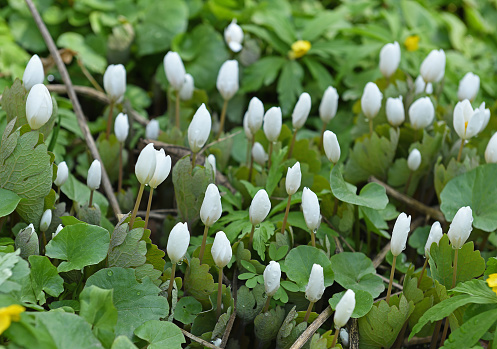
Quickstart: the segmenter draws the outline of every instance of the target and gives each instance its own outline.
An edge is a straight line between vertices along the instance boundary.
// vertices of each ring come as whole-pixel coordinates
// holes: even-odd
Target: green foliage
[[[181,298],[176,305],[174,312],[174,319],[179,321],[185,324],[189,324],[193,322],[196,317],[196,315],[202,311],[202,304],[193,297],[187,296]]]
[[[355,292],[355,296],[356,304],[353,312],[351,316],[353,318],[360,318],[366,315],[371,309],[373,305],[373,299],[372,295],[368,292],[358,289]],[[335,310],[338,303],[341,299],[345,293],[345,291],[339,293],[335,293],[328,301],[333,310]]]
[[[263,342],[271,341],[276,337],[283,322],[285,317],[285,313],[284,309],[280,307],[276,307],[275,309],[270,309],[269,311],[261,313],[255,317],[254,322],[255,334],[258,339]]]
[[[0,217],[3,217],[8,215],[13,212],[16,208],[21,199],[15,192],[8,190],[4,189],[0,189],[0,197],[2,197],[2,201],[0,203]]]
[[[171,322],[155,320],[151,320],[146,322],[135,330],[135,335],[140,338],[145,340],[150,344],[146,347],[150,349],[158,349],[167,347],[173,349],[182,348],[182,344],[186,342],[184,336],[179,328]]]
[[[494,325],[497,320],[497,308],[480,313],[469,320],[465,322],[458,328],[450,334],[448,340],[444,344],[444,348],[452,349],[461,348],[461,346],[469,348],[478,343],[481,337]]]
[[[277,335],[277,343],[278,347],[285,349],[289,348],[306,328],[308,323],[302,322],[297,325],[296,320],[297,316],[297,312],[295,310],[295,305],[290,311],[287,316],[283,322],[279,331]]]
[[[29,258],[29,262],[31,269],[30,275],[31,279],[31,286],[36,298],[41,305],[45,304],[46,300],[45,293],[51,296],[56,297],[60,295],[64,291],[63,280],[59,275],[57,269],[46,256],[41,256],[31,255]]]
[[[206,304],[209,298],[209,295],[214,292],[215,286],[213,276],[209,272],[209,266],[205,264],[200,265],[200,262],[198,258],[192,258],[189,264],[185,273],[184,281],[185,285],[185,291],[203,304]]]
[[[266,298],[264,294],[264,285],[257,284],[251,291],[247,286],[243,285],[238,289],[237,294],[236,308],[237,316],[241,318],[244,321],[249,322],[253,321],[256,316],[260,313],[265,304]]]

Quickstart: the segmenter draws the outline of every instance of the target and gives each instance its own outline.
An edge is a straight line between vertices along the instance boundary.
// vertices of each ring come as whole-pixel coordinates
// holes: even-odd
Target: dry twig
[[[332,315],[333,311],[329,305],[310,325],[298,338],[290,348],[291,349],[298,349],[302,348],[305,344],[312,336],[316,330],[320,328],[323,323]]]

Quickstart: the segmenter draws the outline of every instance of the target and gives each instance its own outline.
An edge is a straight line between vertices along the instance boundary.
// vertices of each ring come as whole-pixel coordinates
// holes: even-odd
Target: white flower
[[[253,199],[250,206],[249,211],[249,218],[252,225],[257,225],[261,223],[267,216],[271,208],[271,203],[267,193],[264,189],[260,189],[256,194]]]
[[[444,50],[440,49],[441,50],[432,50],[422,63],[420,69],[420,73],[423,78],[425,82],[438,82],[443,78],[445,70],[446,59]]]
[[[485,159],[487,163],[497,163],[497,133],[494,133],[494,134],[489,141],[486,148],[485,153]]]
[[[177,52],[169,51],[165,56],[163,62],[165,72],[167,79],[175,91],[180,91],[185,81],[185,70],[183,62],[181,58]]]
[[[395,223],[392,234],[391,241],[391,251],[394,256],[398,256],[405,248],[408,235],[410,230],[411,216],[407,216],[403,211],[398,217]]]
[[[41,218],[40,225],[40,231],[45,232],[49,227],[51,223],[52,219],[52,212],[50,209],[46,209],[48,210],[45,210]]]
[[[304,218],[307,226],[312,233],[317,230],[320,224],[321,220],[319,201],[317,195],[313,191],[306,187],[304,187],[302,197],[302,206]]]
[[[292,115],[292,120],[293,128],[297,130],[301,128],[305,123],[308,117],[311,107],[311,98],[308,93],[304,92],[300,96],[294,108]]]
[[[114,126],[114,132],[119,142],[124,143],[128,135],[129,129],[128,115],[121,113],[120,112],[116,118]]]
[[[263,166],[268,159],[268,155],[265,151],[263,147],[259,142],[255,142],[252,148],[252,156],[255,162]]]
[[[479,131],[479,132],[483,132],[484,128],[485,129],[489,122],[490,116],[490,110],[487,108],[485,108],[485,102],[482,102],[482,103],[479,108],[475,109],[475,113],[478,112],[482,114],[482,118],[483,120],[482,125]]]
[[[453,122],[454,128],[459,137],[464,140],[468,140],[477,134],[480,130],[482,126],[483,122],[484,114],[478,109],[474,111],[468,99],[466,99],[461,102],[457,103],[454,109],[453,118]]]
[[[152,140],[157,140],[159,136],[160,132],[160,128],[159,121],[155,119],[153,119],[149,121],[149,122],[146,126],[146,138]]]
[[[46,86],[42,84],[35,84],[30,90],[26,102],[26,116],[28,123],[32,130],[36,130],[42,127],[50,118],[53,112],[53,108],[52,99],[48,90]]]
[[[143,148],[139,155],[135,165],[135,173],[137,178],[140,183],[144,185],[148,185],[153,176],[155,172],[156,166],[156,151],[154,148],[153,143],[149,143],[145,148]]]
[[[281,271],[280,264],[274,261],[270,261],[270,262],[266,267],[263,273],[265,289],[265,291],[268,297],[272,297],[276,293],[280,286]]]
[[[88,171],[87,180],[87,185],[90,189],[91,190],[95,190],[99,188],[100,187],[101,179],[101,165],[99,161],[95,159],[92,163]]]
[[[443,235],[443,232],[440,224],[438,221],[434,222],[430,230],[430,232],[427,241],[425,245],[425,255],[427,258],[433,243],[434,243],[438,244]]]
[[[229,60],[224,62],[219,71],[216,85],[218,90],[222,96],[225,100],[229,100],[235,95],[239,88],[239,81],[238,83],[239,75],[238,62],[235,60]]]
[[[405,119],[405,114],[402,96],[397,97],[399,98],[388,98],[386,104],[386,115],[389,122],[392,126],[397,127],[403,123]]]
[[[251,134],[254,134],[261,128],[263,120],[264,112],[264,106],[262,102],[257,97],[253,97],[249,103],[247,112],[248,118],[248,126],[251,130]]]
[[[415,171],[419,168],[422,159],[421,154],[418,149],[413,149],[410,153],[407,160],[408,167],[411,171]]]
[[[232,257],[232,251],[230,242],[223,231],[217,232],[211,249],[211,253],[215,263],[218,268],[222,268],[227,265],[230,261]]]
[[[106,70],[104,74],[103,80],[104,84],[104,88],[109,97],[111,101],[119,103],[122,99],[125,93],[126,89],[126,71],[122,63],[117,65],[109,65]]]
[[[190,232],[189,234],[187,223],[179,222],[174,226],[169,235],[166,249],[168,257],[170,258],[173,264],[175,264],[182,260],[187,251],[190,241]]]
[[[414,129],[422,129],[426,127],[431,124],[434,118],[435,112],[434,107],[429,97],[422,97],[412,103],[409,109],[409,117],[411,125]]]
[[[341,153],[340,146],[337,139],[336,135],[332,131],[326,130],[323,135],[323,145],[325,152],[326,156],[329,160],[331,163],[335,164],[339,161]]]
[[[209,154],[206,159],[207,161],[211,166],[213,170],[214,176],[215,178],[216,172],[216,159],[214,155],[213,154]]]
[[[308,283],[306,287],[305,294],[306,297],[309,301],[314,303],[320,300],[323,294],[325,289],[324,282],[324,274],[323,267],[318,264],[313,264]]]
[[[319,107],[319,112],[321,120],[326,124],[332,120],[336,116],[337,111],[339,96],[336,89],[330,85],[325,91]]]
[[[472,73],[473,72],[469,72],[460,80],[458,90],[458,99],[461,101],[465,99],[472,101],[474,100],[479,90],[480,86],[480,80],[479,76]]]
[[[250,129],[248,124],[248,120],[249,116],[247,111],[244,115],[243,122],[243,127],[245,135],[248,140],[251,140],[253,136]]]
[[[221,198],[218,187],[212,183],[207,187],[201,207],[200,212],[200,217],[204,225],[209,227],[213,225],[220,217],[222,213],[222,209]]]
[[[394,74],[398,67],[400,62],[401,56],[400,46],[397,41],[393,43],[389,43],[384,46],[383,47],[380,52],[379,59],[379,68],[383,76],[388,78]]]
[[[340,337],[341,343],[344,347],[349,347],[349,335],[346,329],[345,328],[341,328],[339,333]]]
[[[460,249],[465,243],[469,237],[471,233],[472,229],[472,224],[473,220],[471,207],[467,206],[459,209],[455,215],[449,228],[448,235],[451,244],[454,249]]]
[[[338,303],[336,307],[334,319],[335,327],[337,329],[345,326],[352,314],[355,308],[356,303],[354,290],[348,289]]]
[[[427,93],[425,94],[432,94],[433,92],[433,87],[432,83],[428,83],[427,85],[420,74],[416,79],[415,82],[415,94],[419,94],[425,92]]]
[[[60,232],[63,228],[62,224],[59,224],[54,233],[52,233],[52,239],[60,233]]]
[[[243,41],[244,35],[242,28],[238,25],[236,19],[233,19],[231,23],[225,28],[224,35],[225,40],[232,52],[238,52],[242,49],[242,45],[241,45]]]
[[[293,167],[288,167],[286,179],[285,183],[286,189],[288,195],[292,195],[296,193],[298,190],[301,184],[301,178],[302,176],[300,167],[300,163],[297,161],[294,165]]]
[[[44,80],[44,71],[43,64],[39,56],[35,54],[31,58],[28,63],[25,69],[23,76],[23,83],[26,90],[29,91],[34,85],[38,84],[42,84]]]
[[[155,150],[156,158],[156,167],[153,176],[148,183],[150,187],[154,189],[158,187],[168,176],[170,172],[171,168],[171,159],[169,155],[165,155],[164,149],[161,148],[159,151]]]
[[[204,104],[202,104],[196,112],[189,126],[188,131],[188,139],[191,151],[195,153],[199,152],[206,142],[210,134],[212,122],[210,113],[209,113]]]
[[[276,142],[280,136],[282,125],[282,115],[280,107],[272,107],[265,113],[264,120],[263,129],[267,139],[271,142]]]
[[[372,82],[368,82],[365,87],[363,94],[361,98],[361,107],[364,114],[368,119],[373,119],[378,113],[380,109],[383,96],[376,84]]]
[[[180,99],[186,101],[186,100],[190,100],[193,96],[194,91],[195,89],[193,76],[189,74],[186,74],[185,77],[184,82],[181,88],[179,95]]]
[[[54,183],[57,187],[61,187],[67,181],[68,177],[68,169],[67,165],[65,161],[61,161],[57,166],[57,176],[54,182]]]

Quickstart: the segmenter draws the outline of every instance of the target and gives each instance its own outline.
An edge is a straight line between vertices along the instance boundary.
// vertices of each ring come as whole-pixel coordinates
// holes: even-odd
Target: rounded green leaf
[[[147,348],[152,349],[170,348],[171,349],[182,349],[182,344],[186,342],[184,336],[179,327],[171,322],[155,320],[149,320],[135,330],[135,335],[140,338],[146,340],[149,344]]]
[[[371,309],[373,305],[373,299],[372,295],[368,292],[361,290],[355,290],[355,296],[356,304],[353,312],[351,316],[353,318],[360,318],[367,314]],[[335,310],[338,303],[341,299],[345,293],[345,291],[339,293],[335,293],[328,301],[332,309]]]
[[[0,188],[0,217],[3,217],[8,215],[14,211],[21,199],[17,194],[12,191]]]
[[[174,309],[174,319],[183,323],[184,324],[189,324],[193,322],[197,314],[202,311],[202,304],[193,297],[187,296],[188,297],[183,297],[179,300]]]

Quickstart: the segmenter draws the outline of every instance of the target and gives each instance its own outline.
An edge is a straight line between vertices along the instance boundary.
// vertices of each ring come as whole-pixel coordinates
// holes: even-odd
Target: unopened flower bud
[[[302,206],[304,218],[307,226],[312,233],[317,230],[321,222],[321,218],[319,202],[317,195],[313,191],[306,187],[304,187],[302,197]]]
[[[426,127],[431,124],[434,118],[435,112],[434,107],[429,97],[422,97],[417,100],[410,105],[409,110],[409,116],[410,122],[412,127],[417,130],[422,129]]]
[[[326,130],[323,135],[323,145],[325,152],[326,156],[329,160],[331,163],[335,164],[339,161],[341,153],[340,146],[337,139],[336,134],[331,131],[327,130]]]
[[[299,162],[296,162],[293,167],[289,167],[287,173],[285,185],[286,185],[286,190],[288,195],[291,195],[295,194],[298,190],[301,184],[301,178],[302,176]]]
[[[168,176],[170,172],[171,168],[171,158],[169,155],[165,155],[164,149],[161,148],[159,151],[155,150],[156,158],[156,167],[153,175],[149,183],[150,187],[154,189],[158,187]]]
[[[443,234],[442,228],[439,222],[435,221],[431,227],[429,235],[427,241],[425,245],[425,256],[428,257],[432,244],[435,243],[438,245],[441,238],[442,238]]]
[[[52,114],[53,110],[53,106],[52,99],[48,90],[46,86],[42,84],[35,84],[30,90],[26,102],[26,118],[28,123],[32,130],[36,130],[42,127],[50,118]]]
[[[264,106],[262,102],[257,97],[253,97],[250,102],[248,108],[248,126],[250,129],[252,134],[254,134],[261,128],[263,120],[264,112]]]
[[[224,62],[220,69],[218,74],[216,86],[218,90],[224,99],[225,100],[229,100],[235,95],[239,88],[239,81],[238,83],[239,75],[238,62],[235,60],[229,60]]]
[[[215,263],[218,268],[222,268],[226,266],[230,261],[232,257],[232,251],[230,242],[223,231],[217,232],[211,249],[211,253]]]
[[[151,120],[150,121],[146,127],[146,138],[152,140],[157,140],[159,136],[160,132],[160,128],[159,121],[155,119]]]
[[[57,227],[55,232],[53,233],[52,234],[52,239],[56,237],[54,236],[57,236],[63,228],[62,224],[59,224]]]
[[[421,154],[418,149],[413,149],[410,153],[407,160],[408,167],[411,171],[415,171],[419,168],[422,159]]]
[[[170,233],[169,236],[166,249],[168,257],[170,258],[173,264],[175,264],[182,260],[187,251],[190,241],[190,235],[187,223],[178,222],[173,228]]]
[[[479,90],[480,86],[480,80],[479,76],[472,73],[473,72],[469,72],[460,80],[458,90],[458,99],[461,101],[465,99],[472,101],[474,100]]]
[[[106,70],[104,74],[103,80],[104,84],[104,88],[111,101],[119,103],[122,99],[125,93],[126,89],[126,70],[122,64],[115,65],[109,65]]]
[[[397,218],[392,232],[391,243],[391,251],[393,256],[398,256],[405,248],[408,235],[410,230],[411,216],[407,216],[403,211]]]
[[[195,153],[199,152],[206,142],[210,134],[212,123],[211,116],[204,104],[202,104],[198,109],[195,114],[189,126],[188,131],[188,140],[191,150]]]
[[[255,162],[263,166],[268,159],[268,155],[265,151],[263,147],[259,142],[255,142],[252,149],[252,156]]]
[[[218,188],[215,184],[211,183],[207,187],[201,207],[200,212],[200,217],[204,225],[209,227],[213,225],[220,217],[222,213],[222,209],[221,198]]]
[[[249,211],[249,218],[252,225],[256,225],[261,223],[267,216],[271,208],[271,203],[269,197],[267,193],[264,189],[260,189],[256,194],[253,199],[250,206]]]
[[[355,308],[356,303],[354,290],[348,289],[338,303],[336,307],[334,319],[335,327],[336,329],[344,327],[350,318]]]
[[[306,287],[305,294],[306,297],[309,301],[314,303],[320,300],[325,290],[324,279],[324,274],[323,267],[318,264],[313,264],[308,283]]]
[[[114,126],[114,131],[115,135],[119,142],[124,143],[128,135],[129,131],[129,127],[128,116],[125,114],[121,113],[120,112],[116,118]]]
[[[497,163],[497,133],[494,133],[494,134],[489,141],[486,148],[485,153],[485,159],[487,163]]]
[[[30,224],[29,226],[22,230],[18,233],[15,239],[15,248],[20,250],[20,256],[24,259],[28,259],[29,256],[34,255],[40,255],[39,248],[39,243],[38,236],[34,228],[33,224]]]
[[[143,185],[147,185],[152,178],[155,172],[156,166],[156,151],[154,147],[153,143],[149,143],[145,148],[143,148],[139,155],[135,165],[135,174],[139,182]]]
[[[57,166],[57,176],[54,182],[54,184],[58,187],[62,187],[60,186],[64,185],[68,178],[69,174],[67,165],[65,161],[61,161]]]
[[[302,128],[306,121],[310,112],[311,106],[311,98],[308,93],[304,92],[300,96],[294,108],[292,115],[292,125],[295,130]]]
[[[373,119],[378,113],[381,107],[382,100],[383,96],[376,84],[372,82],[368,82],[365,87],[363,94],[361,98],[361,108],[365,116],[369,119]]]
[[[185,101],[190,100],[193,96],[194,91],[195,89],[193,76],[189,74],[185,74],[185,80],[181,88],[179,95],[181,100]]]
[[[264,279],[265,291],[268,297],[272,297],[276,293],[280,286],[281,271],[280,264],[274,261],[270,261],[270,262],[266,267],[263,274]]]
[[[280,107],[271,107],[265,114],[264,119],[264,123],[263,128],[265,135],[269,142],[276,142],[280,136],[282,125],[282,115]]]
[[[472,224],[473,220],[472,211],[471,207],[467,206],[459,209],[455,215],[449,228],[448,235],[451,244],[454,249],[460,249],[465,243],[469,237],[471,233],[472,229]]]
[[[207,161],[211,166],[213,170],[214,176],[215,179],[216,173],[216,159],[214,155],[213,154],[209,154],[206,159]]]
[[[31,58],[28,63],[25,69],[23,76],[23,83],[26,90],[29,91],[34,85],[38,84],[42,84],[44,80],[44,71],[43,64],[39,56],[35,54]]]
[[[325,91],[319,107],[319,112],[321,120],[326,124],[332,120],[335,116],[337,112],[338,102],[339,96],[336,89],[330,85]]]
[[[174,90],[179,91],[184,83],[185,79],[185,70],[183,62],[181,58],[178,53],[173,51],[169,51],[165,56],[163,61],[164,67],[165,72],[167,79]]]
[[[45,232],[47,231],[51,223],[52,219],[52,212],[50,209],[46,209],[48,210],[45,210],[41,218],[40,225],[40,231]]]
[[[225,28],[224,35],[225,40],[231,50],[235,53],[241,51],[244,34],[242,29],[237,23],[236,19],[233,19],[231,23]]]
[[[243,127],[245,135],[248,140],[252,140],[253,136],[253,135],[249,127],[248,121],[249,117],[248,113],[247,111],[244,115],[243,122]]]
[[[425,82],[438,82],[444,76],[446,60],[445,54],[444,50],[440,49],[441,50],[432,50],[422,63],[420,69],[420,73],[423,78]]]
[[[87,185],[90,189],[91,190],[96,190],[100,187],[101,179],[101,165],[99,161],[95,159],[92,163],[88,171],[87,180]]]
[[[401,56],[400,46],[397,41],[393,43],[389,43],[384,46],[383,47],[380,52],[379,59],[379,68],[381,72],[384,77],[389,78],[394,74],[398,67],[400,62]]]
[[[395,127],[399,126],[404,122],[405,118],[405,114],[404,107],[402,99],[402,95],[397,98],[388,98],[386,104],[386,112],[387,118],[390,124]]]

